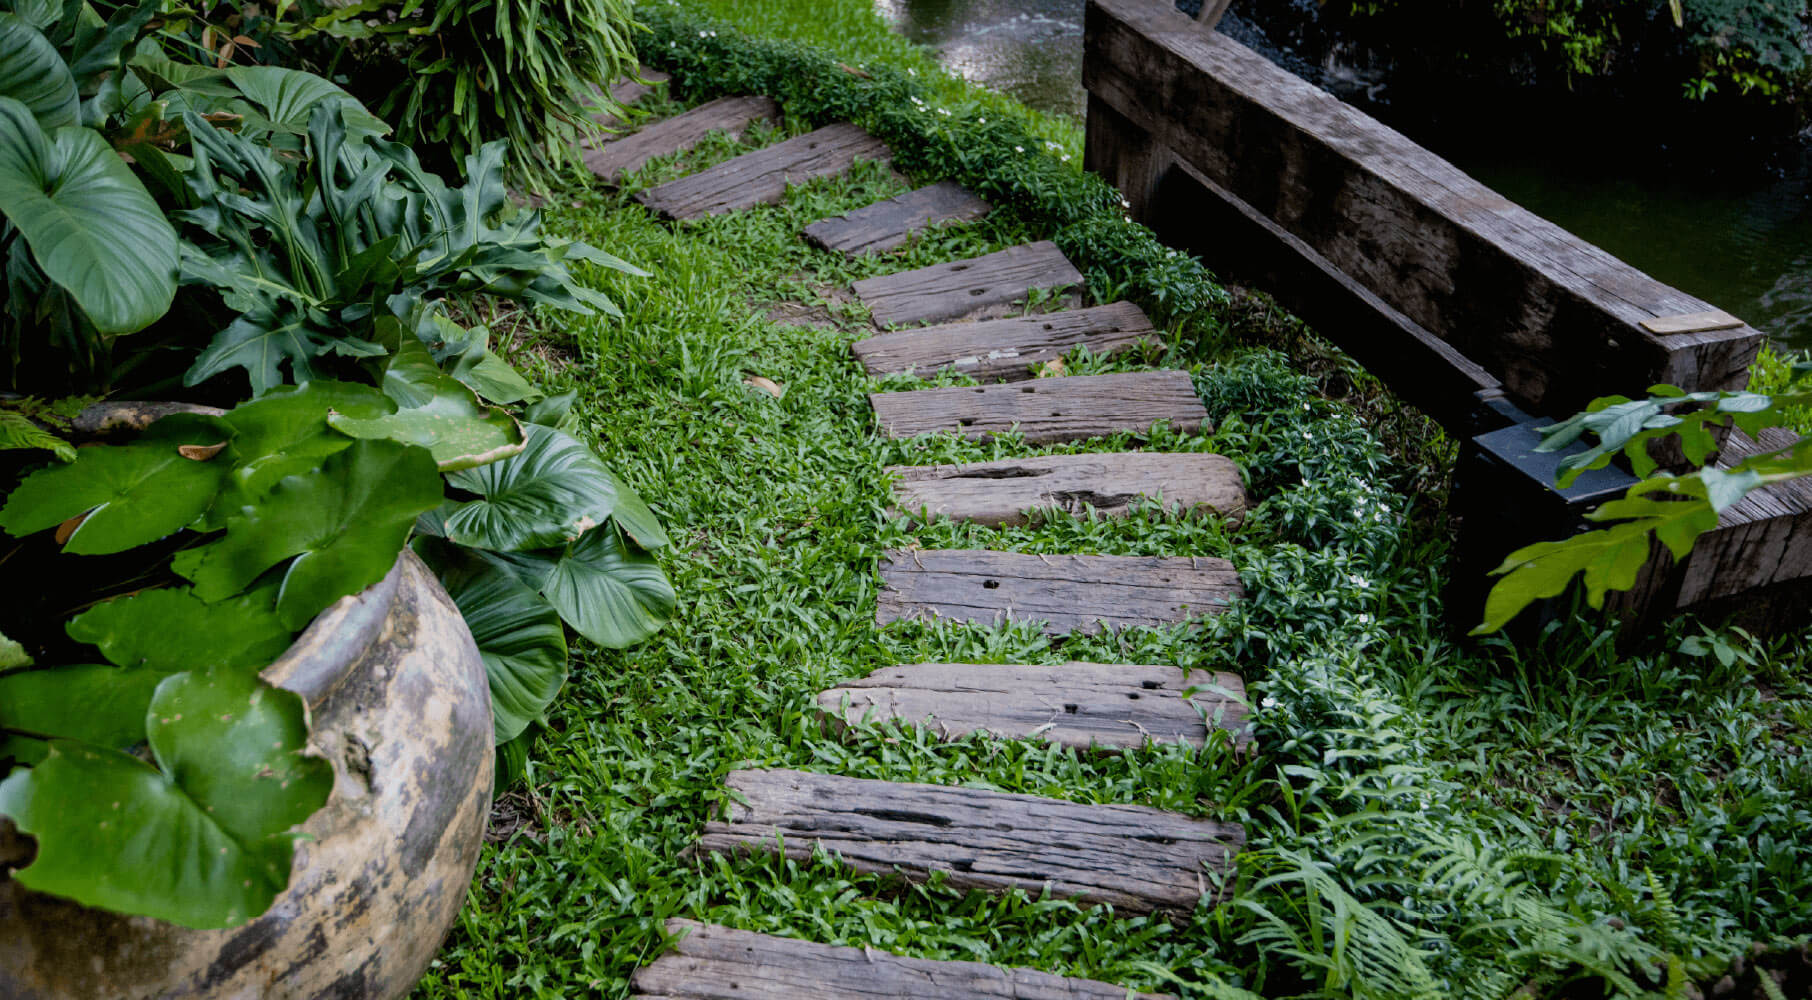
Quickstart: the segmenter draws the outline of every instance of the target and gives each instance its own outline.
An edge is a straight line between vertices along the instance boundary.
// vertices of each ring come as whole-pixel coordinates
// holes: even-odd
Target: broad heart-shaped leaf
[[[209,519],[218,520],[258,500],[285,477],[314,471],[325,458],[350,446],[352,439],[329,428],[326,419],[333,413],[372,419],[394,411],[394,404],[375,389],[355,383],[320,380],[297,386],[281,386],[255,401],[241,404],[222,418],[236,431],[228,452],[233,463],[227,486]]]
[[[54,741],[45,760],[0,782],[0,812],[38,840],[37,860],[12,876],[28,888],[121,913],[143,915],[194,928],[232,927],[261,914],[288,884],[296,837],[288,831],[323,806],[332,789],[332,769],[325,761],[305,756],[306,712],[300,698],[240,671],[193,671],[164,678],[153,696],[145,726],[157,768],[124,753],[73,741]]]
[[[77,125],[80,98],[76,78],[54,45],[28,20],[11,11],[0,14],[0,90],[0,96],[16,100],[25,105],[43,130]]]
[[[544,713],[566,681],[568,650],[560,618],[548,602],[507,569],[468,555],[443,542],[425,539],[416,542],[417,551],[426,558],[461,612],[484,661],[492,697],[494,740],[499,746],[515,738]]]
[[[283,382],[280,365],[286,362],[297,383],[316,379],[313,358],[329,354],[351,357],[378,357],[387,353],[379,344],[346,335],[315,310],[283,301],[268,307],[261,307],[245,313],[217,334],[184,375],[184,385],[193,386],[238,366],[246,369],[255,398],[263,395]]]
[[[42,735],[80,741],[111,749],[126,750],[145,741],[146,712],[156,688],[171,672],[148,666],[124,668],[106,664],[81,664],[38,668],[0,676],[0,725]],[[19,740],[16,749],[0,743],[0,753],[11,752],[29,762],[40,759],[45,748],[43,742]]]
[[[247,99],[261,111],[273,130],[295,135],[305,134],[311,113],[317,105],[330,101],[343,104],[342,117],[353,139],[385,135],[391,128],[368,111],[346,91],[317,75],[302,71],[273,66],[234,66],[225,70],[224,75]]]
[[[148,325],[166,313],[175,294],[178,256],[176,232],[149,193],[97,131],[71,127],[44,133],[24,104],[0,96],[0,214],[16,227],[31,249],[34,261],[53,282],[67,290],[101,333],[127,334]]]
[[[587,530],[605,522],[617,507],[617,481],[590,448],[567,433],[534,423],[525,427],[526,446],[519,455],[477,468],[454,473],[447,478],[452,485],[479,495],[481,499],[450,506],[445,516],[445,536],[459,544],[505,552],[560,547],[579,539]]]
[[[443,488],[432,456],[425,450],[383,440],[360,441],[326,458],[317,472],[285,478],[260,503],[227,519],[224,539],[177,554],[172,567],[195,584],[196,595],[211,602],[238,592],[266,571],[294,556],[282,573],[277,608],[283,623],[298,630],[331,602],[373,584],[386,574],[401,550],[416,516],[438,504]]]
[[[276,588],[265,588],[209,605],[188,589],[158,588],[100,603],[72,619],[65,628],[71,639],[96,645],[108,660],[122,667],[149,667],[166,674],[194,668],[236,668],[256,671],[268,665],[288,649],[294,632],[282,623],[275,611]]]
[[[372,418],[361,418],[338,414],[328,417],[329,426],[352,437],[389,439],[429,449],[442,472],[468,469],[515,455],[524,449],[523,429],[506,411],[483,405],[470,389],[440,370],[423,344],[405,334],[387,368],[383,385],[386,393],[403,407],[394,414]]]
[[[209,508],[226,477],[227,464],[216,460],[198,461],[180,455],[181,445],[212,445],[226,440],[232,432],[220,419],[181,413],[160,419],[138,440],[128,444],[79,449],[76,462],[42,469],[28,477],[8,498],[0,513],[0,527],[16,537],[51,528],[75,516],[88,514],[65,543],[65,551],[77,554],[101,554],[117,552],[162,538],[195,522]]]
[[[524,583],[539,590],[568,625],[597,644],[620,649],[645,640],[667,622],[677,602],[671,585],[653,557],[632,550],[613,526],[586,533],[578,542],[561,550],[520,553],[478,553],[485,558],[512,571]]]

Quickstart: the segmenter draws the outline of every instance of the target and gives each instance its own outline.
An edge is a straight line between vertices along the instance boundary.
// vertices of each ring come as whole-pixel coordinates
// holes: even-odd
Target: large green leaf
[[[157,588],[101,603],[72,619],[65,628],[71,639],[96,645],[108,660],[122,667],[151,667],[166,674],[199,667],[262,670],[288,649],[294,634],[275,613],[275,588],[261,588],[251,593],[209,604],[187,589]]]
[[[172,672],[149,666],[125,668],[104,664],[81,664],[39,668],[0,676],[0,726],[43,735],[76,740],[122,751],[144,742],[146,713],[156,688]],[[0,743],[0,754],[9,751],[31,762],[40,758],[44,747],[41,742],[21,740],[16,748]]]
[[[284,478],[261,502],[226,519],[226,537],[209,545],[179,553],[172,563],[177,572],[194,582],[197,594],[205,600],[218,600],[236,593],[269,569],[291,559],[282,573],[277,609],[284,624],[298,630],[331,602],[381,580],[394,562],[417,515],[437,505],[442,495],[441,479],[428,451],[388,441],[359,441],[327,458],[315,473]]]
[[[0,90],[0,96],[17,100],[28,109],[43,130],[77,125],[80,99],[76,78],[52,42],[26,19],[11,12],[0,12]]]
[[[145,725],[156,768],[124,753],[73,741],[54,741],[45,760],[0,782],[0,811],[39,842],[35,862],[11,875],[25,887],[117,912],[144,915],[195,928],[233,927],[262,913],[288,884],[296,836],[288,832],[324,804],[332,788],[332,769],[325,761],[305,756],[306,711],[300,699],[241,671],[194,672],[172,675],[158,684]]]
[[[520,455],[448,476],[452,485],[479,495],[480,499],[451,506],[445,516],[445,536],[459,544],[502,551],[514,551],[559,547],[578,540],[588,529],[605,522],[617,507],[617,481],[590,448],[568,433],[532,423],[525,428],[527,443]]]
[[[319,378],[313,359],[330,354],[351,357],[379,357],[387,353],[380,345],[344,334],[317,311],[283,302],[245,312],[217,333],[184,376],[185,385],[193,386],[239,366],[246,370],[255,398],[263,395],[284,382],[280,366],[286,362],[295,381],[304,382]]]
[[[237,431],[227,452],[234,464],[229,477],[229,489],[223,494],[215,515],[221,517],[257,500],[285,477],[312,472],[329,456],[350,446],[352,439],[328,428],[327,418],[332,413],[372,419],[394,411],[394,404],[374,388],[354,383],[320,380],[297,386],[280,386],[255,401],[241,404],[222,418]]]
[[[243,96],[260,110],[272,130],[295,135],[304,135],[315,106],[330,101],[340,103],[342,119],[354,137],[383,135],[390,131],[389,126],[369,112],[346,91],[320,76],[304,71],[272,66],[233,66],[222,72]]]
[[[614,527],[587,532],[578,542],[563,549],[530,553],[482,554],[488,559],[513,571],[524,583],[540,591],[568,625],[592,641],[606,647],[623,648],[645,640],[667,622],[677,603],[670,583],[654,558],[631,549]]]
[[[483,659],[491,691],[495,742],[501,746],[519,735],[530,724],[541,717],[566,681],[568,650],[560,618],[548,602],[507,569],[466,555],[446,543],[418,544],[465,619]]]
[[[0,513],[0,528],[17,537],[54,527],[75,516],[87,515],[66,541],[66,551],[78,554],[101,554],[117,552],[162,538],[193,523],[210,507],[226,476],[226,462],[187,458],[178,450],[185,445],[209,446],[225,441],[231,432],[219,419],[182,414],[162,418],[137,441],[124,445],[79,449],[76,462],[42,469],[28,477],[8,498]]]
[[[101,333],[129,333],[147,326],[167,312],[175,292],[178,257],[176,233],[159,207],[132,172],[96,131],[65,127],[44,133],[23,103],[0,96],[0,213],[19,230],[46,276],[69,292]]]
[[[524,440],[522,427],[506,411],[484,405],[468,387],[444,373],[434,362],[425,345],[405,334],[398,350],[388,364],[383,384],[385,392],[403,407],[394,414],[369,418],[338,414],[328,417],[330,426],[354,438],[388,439],[429,449],[442,472],[468,469],[521,453]]]

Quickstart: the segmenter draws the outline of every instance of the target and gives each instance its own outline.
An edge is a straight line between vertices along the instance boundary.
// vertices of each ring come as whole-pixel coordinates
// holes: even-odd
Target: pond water
[[[1446,157],[1493,189],[1660,279],[1740,316],[1785,345],[1812,349],[1812,147],[1730,149],[1727,156],[1684,163],[1664,150],[1604,149],[1599,137],[1568,126],[1532,135],[1533,128],[1457,129],[1394,111],[1389,101],[1364,101],[1379,94],[1379,81],[1363,71],[1269,46],[1254,27],[1230,13],[1221,28],[1313,82],[1366,104],[1369,111]],[[1086,104],[1081,78],[1083,0],[875,0],[876,8],[900,33],[933,49],[943,63],[968,80],[1011,94],[1033,108],[1080,119]]]

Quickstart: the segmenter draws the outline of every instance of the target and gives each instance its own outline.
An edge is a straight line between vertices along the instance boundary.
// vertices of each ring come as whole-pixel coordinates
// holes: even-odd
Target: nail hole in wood
[[[1141,681],[1141,687],[1146,690],[1157,690],[1162,688],[1162,682],[1151,680]]]
[[[1064,704],[1064,711],[1068,714],[1077,714],[1079,710],[1079,706],[1076,704]]]
[[[998,589],[1000,585],[999,580],[984,580],[983,585],[984,589]]]

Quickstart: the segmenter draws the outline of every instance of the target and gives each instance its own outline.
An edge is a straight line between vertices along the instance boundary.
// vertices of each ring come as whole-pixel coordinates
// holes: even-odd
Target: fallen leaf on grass
[[[760,376],[750,376],[744,379],[745,384],[761,390],[778,399],[783,396],[785,389],[770,379]]]

